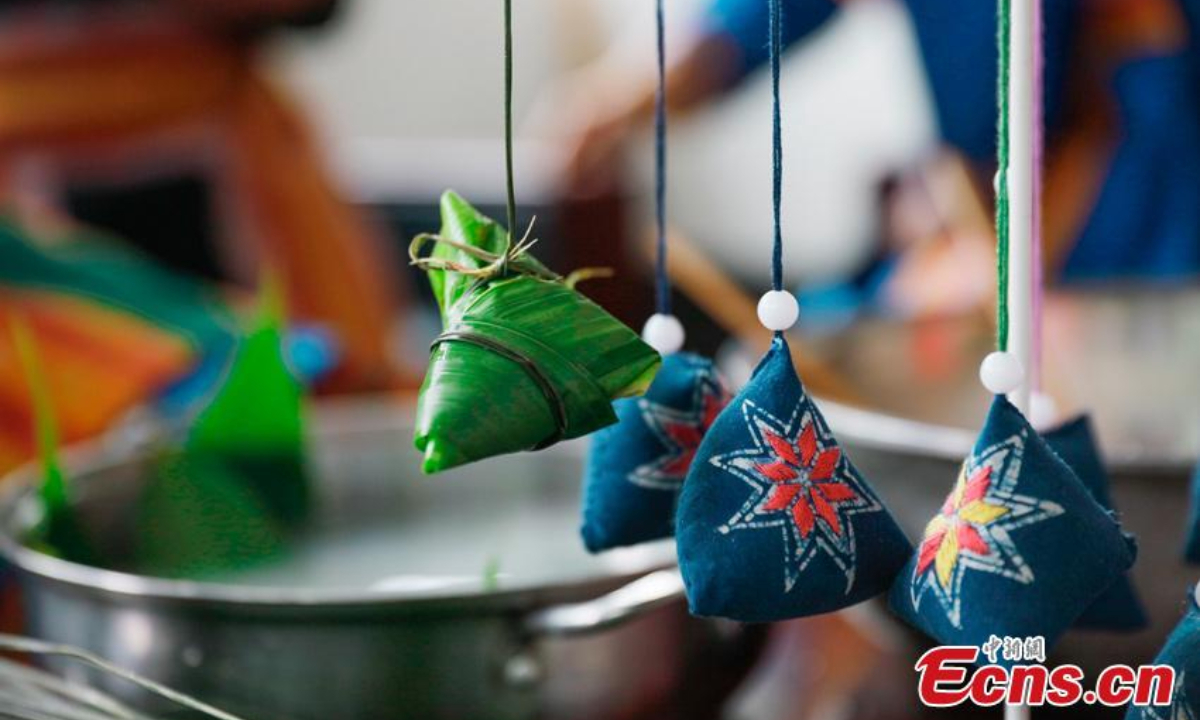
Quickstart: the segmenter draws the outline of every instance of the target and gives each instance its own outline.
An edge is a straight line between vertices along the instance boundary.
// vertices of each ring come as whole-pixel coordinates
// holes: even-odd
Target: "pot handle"
[[[684,598],[685,585],[678,568],[658,571],[642,577],[604,596],[586,602],[548,607],[526,616],[524,627],[529,634],[536,636],[569,636],[589,634],[621,624]]]

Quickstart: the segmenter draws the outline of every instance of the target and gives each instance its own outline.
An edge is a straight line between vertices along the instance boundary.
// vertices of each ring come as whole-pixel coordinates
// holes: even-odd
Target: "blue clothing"
[[[1200,196],[1200,111],[1188,61],[1184,56],[1138,58],[1119,69],[1114,80],[1120,120],[1119,142],[1095,208],[1069,258],[1065,271],[1072,278],[1099,278],[1121,273],[1161,277],[1184,277],[1195,274],[1200,265]]]
[[[1064,268],[1067,278],[1192,275],[1200,271],[1200,104],[1195,97],[1200,70],[1195,46],[1175,55],[1133,58],[1115,73],[1111,89],[1119,111],[1119,142],[1096,206]],[[996,10],[994,2],[954,0],[902,0],[910,13],[935,104],[935,112],[943,139],[979,163],[994,161],[996,133]],[[1083,3],[1079,0],[1046,0],[1044,13],[1046,135],[1052,139],[1062,123],[1067,73]],[[767,60],[769,21],[767,0],[711,0],[710,30],[728,36],[741,51],[743,72],[749,73]],[[801,40],[832,17],[838,5],[831,0],[787,0],[784,10],[784,39],[787,45]],[[1181,0],[1190,20],[1200,13],[1200,0]]]

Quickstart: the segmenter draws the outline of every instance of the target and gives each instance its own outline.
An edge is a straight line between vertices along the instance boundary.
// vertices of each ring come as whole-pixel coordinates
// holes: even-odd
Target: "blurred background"
[[[269,0],[248,4],[232,0],[6,0],[0,7],[0,311],[26,317],[40,341],[61,433],[67,443],[95,438],[148,410],[169,415],[208,392],[233,343],[232,321],[266,278],[278,281],[288,313],[290,359],[316,394],[410,405],[440,324],[424,275],[408,266],[408,241],[439,226],[439,195],[450,187],[497,219],[504,214],[502,3],[479,0]],[[879,472],[905,468],[879,489],[914,534],[953,476],[932,476],[919,459],[961,457],[987,406],[976,372],[994,333],[995,8],[959,0],[790,0],[783,79],[786,277],[803,306],[796,343],[802,375],[817,395],[832,400],[831,421]],[[1200,197],[1200,48],[1194,35],[1195,0],[1046,0],[1045,275],[1047,282],[1044,385],[1062,414],[1094,409],[1120,505],[1143,543],[1138,578],[1156,603],[1149,631],[1118,641],[1091,634],[1067,639],[1067,658],[1150,657],[1174,622],[1188,574],[1178,559],[1187,478],[1200,451]],[[537,256],[557,270],[606,265],[617,277],[586,285],[586,293],[634,328],[652,312],[654,13],[649,0],[523,0],[516,4],[516,182],[521,226],[536,218]],[[766,4],[747,0],[669,0],[670,107],[668,197],[675,296],[693,349],[715,356],[735,384],[745,380],[768,338],[755,321],[754,302],[769,283],[771,237],[770,88],[765,74]],[[916,718],[910,670],[918,640],[872,605],[830,618],[781,625],[731,707],[733,718]],[[0,469],[11,469],[34,456],[33,412],[8,333],[0,341]]]
[[[435,8],[368,1],[348,4],[331,33],[323,37],[292,38],[278,55],[278,63],[309,103],[348,182],[362,197],[407,202],[432,200],[447,186],[484,202],[503,201],[501,78],[496,76],[495,28],[500,9],[479,3],[444,3]],[[909,20],[900,3],[855,3],[789,58],[784,91],[788,124],[787,225],[792,253],[788,271],[795,282],[817,283],[845,280],[871,261],[881,230],[878,202],[881,184],[936,147],[935,122]],[[518,6],[517,84],[520,199],[534,208],[563,201],[561,174],[583,111],[612,97],[580,71],[598,62],[612,63],[615,83],[628,83],[627,93],[644,87],[654,68],[654,19],[638,2],[526,2]],[[754,286],[765,284],[770,237],[770,104],[767,77],[756,75],[726,97],[675,120],[671,130],[670,200],[673,222],[713,253],[724,268]],[[634,235],[643,234],[651,208],[652,155],[648,125],[632,128],[629,145],[621,154],[619,190],[629,204],[622,231]],[[704,23],[704,3],[669,2],[670,48],[685,48]],[[355,82],[366,67],[379,82]],[[446,107],[473,106],[476,110],[446,113]],[[429,58],[429,63],[406,63],[405,57]]]

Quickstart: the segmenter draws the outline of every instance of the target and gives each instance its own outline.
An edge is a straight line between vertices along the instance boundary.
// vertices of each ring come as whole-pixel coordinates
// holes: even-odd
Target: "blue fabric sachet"
[[[1171,706],[1129,706],[1125,720],[1197,720],[1200,716],[1200,610],[1198,593],[1194,591],[1188,595],[1186,614],[1169,638],[1163,649],[1154,662],[1155,665],[1168,665],[1175,669],[1176,681]]]
[[[940,512],[928,523],[923,541],[892,589],[891,606],[902,618],[944,644],[982,646],[992,636],[1022,638],[1043,637],[1049,647],[1135,562],[1136,546],[1107,511],[1096,502],[1083,484],[1005,397],[996,397],[981,435]]]
[[[795,371],[786,341],[778,337],[746,386],[717,419],[700,446],[680,498],[676,532],[680,564],[693,614],[723,617],[746,622],[766,622],[809,616],[841,609],[884,593],[912,551],[911,545],[871,487],[856,470],[831,433],[821,413],[805,391]]]
[[[1073,471],[1101,507],[1110,512],[1116,511],[1110,494],[1109,480],[1089,418],[1081,416],[1041,435],[1049,446]],[[1126,574],[1118,578],[1076,621],[1074,626],[1078,628],[1118,631],[1135,631],[1147,627],[1148,620],[1130,576]]]
[[[586,547],[591,553],[668,537],[674,533],[675,509],[679,493],[703,436],[730,399],[730,393],[710,360],[689,353],[676,353],[668,356],[644,397],[621,399],[614,404],[619,423],[595,432],[584,478],[583,521],[581,533]]]

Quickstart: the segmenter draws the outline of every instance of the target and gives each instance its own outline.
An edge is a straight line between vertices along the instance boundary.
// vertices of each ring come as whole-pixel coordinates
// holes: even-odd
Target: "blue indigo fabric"
[[[717,419],[701,444],[681,495],[676,531],[680,562],[691,609],[695,615],[723,617],[745,622],[767,622],[820,614],[845,608],[885,592],[911,552],[911,545],[872,489],[852,465],[797,376],[786,341],[778,337],[749,382]]]
[[[890,597],[895,613],[943,644],[982,646],[992,635],[1003,637],[1045,637],[1048,647],[1134,563],[1136,546],[1007,398],[997,396],[976,445],[943,506],[927,526],[921,546],[897,580]]]
[[[678,353],[668,356],[644,397],[621,399],[614,404],[619,423],[595,432],[584,478],[582,540],[592,553],[672,536],[674,531],[675,509],[683,483],[702,438],[731,397],[711,360],[687,353]]]
[[[1088,416],[1081,416],[1042,435],[1054,452],[1069,466],[1099,504],[1111,513],[1115,511],[1109,487],[1109,481]],[[1094,602],[1075,622],[1075,628],[1121,631],[1135,631],[1146,627],[1148,620],[1129,574],[1124,574]]]
[[[1200,609],[1195,592],[1188,595],[1186,614],[1174,631],[1153,664],[1158,665],[1169,665],[1175,669],[1176,681],[1171,706],[1159,706],[1129,707],[1125,720],[1200,720]]]

